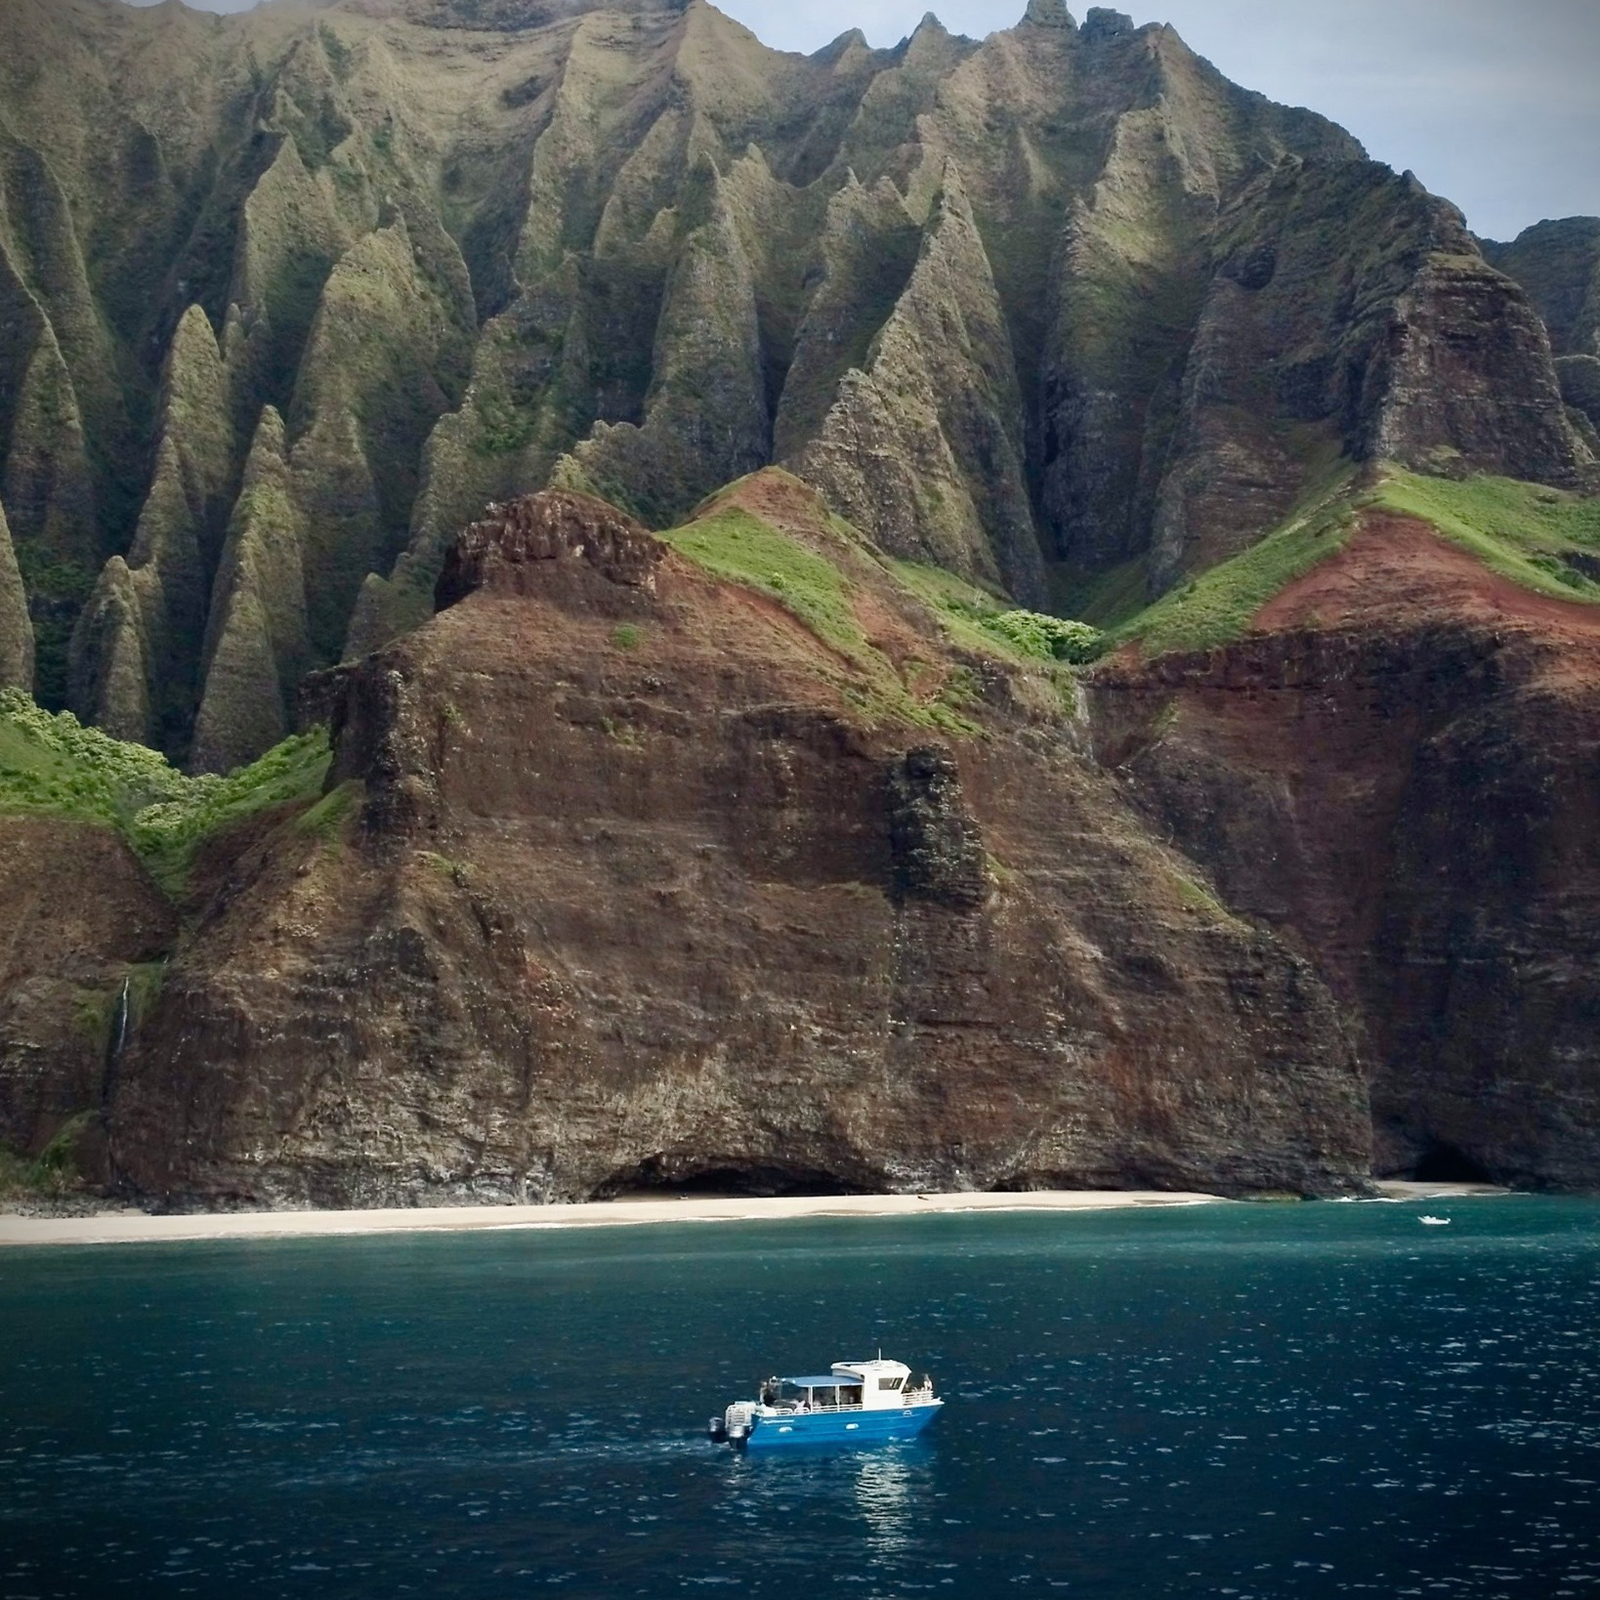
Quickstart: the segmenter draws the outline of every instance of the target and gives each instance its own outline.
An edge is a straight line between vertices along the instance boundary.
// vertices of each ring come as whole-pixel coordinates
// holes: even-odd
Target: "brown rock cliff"
[[[1226,912],[1180,858],[1156,843],[1083,751],[1076,723],[999,662],[967,664],[989,687],[967,737],[863,713],[848,665],[769,597],[713,579],[604,506],[571,495],[511,505],[469,532],[447,571],[435,620],[382,653],[317,681],[337,728],[333,790],[317,811],[244,854],[171,971],[122,1068],[111,1146],[123,1180],[146,1194],[338,1205],[451,1197],[573,1199],[643,1185],[706,1181],[769,1189],[1136,1183],[1326,1191],[1361,1182],[1369,1162],[1366,1092],[1339,1007],[1305,958]],[[930,620],[885,578],[855,604],[930,693],[963,663],[913,628]]]

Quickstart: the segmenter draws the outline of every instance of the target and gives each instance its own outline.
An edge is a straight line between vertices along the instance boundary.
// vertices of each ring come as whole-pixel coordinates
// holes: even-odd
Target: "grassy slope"
[[[1281,527],[1243,553],[1175,589],[1111,632],[1113,646],[1137,641],[1147,656],[1208,649],[1241,636],[1258,610],[1286,586],[1342,549],[1353,527],[1357,501],[1350,495],[1347,478],[1335,489],[1309,505],[1304,505]]]
[[[1375,487],[1356,491],[1348,476],[1312,505],[1300,507],[1288,522],[1239,556],[1202,574],[1122,623],[1109,636],[1113,646],[1136,642],[1146,656],[1213,648],[1241,637],[1260,608],[1290,584],[1344,547],[1363,507],[1375,507],[1421,519],[1496,572],[1533,591],[1569,600],[1600,602],[1600,585],[1574,567],[1567,557],[1600,559],[1600,498],[1585,498],[1530,483],[1483,476],[1460,480],[1436,479],[1390,467]]]
[[[1485,476],[1456,480],[1434,479],[1393,468],[1375,492],[1374,502],[1388,509],[1421,518],[1434,526],[1443,536],[1477,556],[1493,570],[1531,590],[1569,600],[1600,600],[1600,586],[1569,565],[1565,554],[1600,557],[1600,498],[1585,498],[1536,484]]]
[[[0,810],[70,817],[117,828],[167,893],[180,894],[194,854],[205,839],[266,809],[315,798],[321,791],[330,758],[326,734],[320,731],[291,738],[253,764],[224,776],[190,777],[172,768],[158,753],[81,726],[69,713],[52,717],[16,691],[0,692]]]
[[[930,698],[920,683],[909,683],[867,636],[851,598],[866,583],[879,582],[925,611],[948,649],[1004,661],[1020,671],[1032,671],[1054,679],[1063,670],[1046,651],[1031,650],[996,625],[1000,618],[1017,616],[1002,600],[939,568],[885,560],[849,523],[830,517],[809,541],[784,531],[739,505],[725,506],[660,536],[681,554],[715,576],[753,590],[779,603],[853,670],[835,678],[841,693],[872,721],[897,720],[959,734],[978,731],[961,710],[967,699],[958,668]]]

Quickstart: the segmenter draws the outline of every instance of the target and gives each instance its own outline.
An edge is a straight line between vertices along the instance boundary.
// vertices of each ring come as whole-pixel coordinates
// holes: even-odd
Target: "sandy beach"
[[[773,1221],[805,1218],[898,1216],[964,1212],[1072,1211],[1213,1203],[1220,1197],[1203,1194],[1132,1191],[1045,1191],[1013,1194],[977,1193],[831,1196],[798,1198],[669,1197],[544,1206],[476,1206],[378,1210],[254,1212],[157,1216],[128,1210],[65,1218],[0,1214],[0,1246],[145,1243],[170,1241],[361,1235],[435,1231],[520,1230],[696,1222]]]
[[[128,1209],[66,1218],[0,1213],[0,1246],[149,1243],[174,1241],[606,1227],[669,1223],[762,1222],[825,1217],[887,1217],[949,1213],[1046,1211],[1057,1212],[1230,1203],[1220,1196],[1201,1193],[1143,1191],[1042,1191],[1019,1193],[940,1193],[769,1198],[743,1197],[655,1197],[563,1205],[508,1205],[369,1210],[246,1212],[157,1216]],[[1398,1183],[1376,1184],[1382,1198],[1400,1201],[1446,1200],[1507,1193],[1487,1185]]]

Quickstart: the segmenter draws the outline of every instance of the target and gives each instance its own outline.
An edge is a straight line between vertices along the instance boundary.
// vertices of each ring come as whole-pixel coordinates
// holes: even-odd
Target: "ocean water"
[[[1450,1227],[1422,1226],[1415,1204],[1227,1206],[1071,1215],[963,1216],[24,1251],[0,1253],[0,1595],[30,1596],[445,1597],[693,1595],[830,1596],[1590,1596],[1600,1589],[1600,1202],[1511,1198],[1432,1203]],[[871,1451],[746,1458],[704,1440],[705,1419],[769,1372],[808,1370],[881,1349],[934,1376],[949,1405],[921,1441]]]

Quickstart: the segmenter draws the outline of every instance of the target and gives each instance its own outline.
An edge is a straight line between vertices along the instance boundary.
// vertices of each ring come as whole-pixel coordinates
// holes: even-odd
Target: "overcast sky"
[[[1503,240],[1544,217],[1600,213],[1600,0],[1152,0],[1133,12],[1135,22],[1170,21],[1191,46],[1236,81],[1284,102],[1309,106],[1347,126],[1379,160],[1414,171],[1429,188],[1461,205],[1474,231]],[[811,51],[858,25],[875,45],[892,45],[915,28],[929,0],[718,0],[719,5],[775,47]],[[1027,0],[943,0],[937,12],[949,29],[976,37],[1016,22]],[[245,0],[209,0],[213,9],[242,10]],[[1081,21],[1083,0],[1067,0]]]

